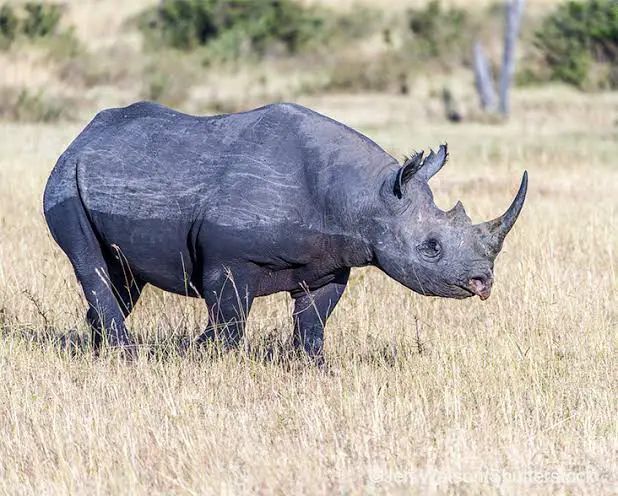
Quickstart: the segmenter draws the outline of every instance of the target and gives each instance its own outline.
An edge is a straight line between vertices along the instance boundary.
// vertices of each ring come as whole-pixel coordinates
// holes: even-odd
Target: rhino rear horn
[[[522,209],[526,197],[528,182],[528,176],[527,171],[525,171],[517,194],[511,205],[503,215],[493,220],[477,225],[482,239],[486,246],[489,253],[494,257],[498,254],[502,247],[503,241],[515,223]]]
[[[459,200],[456,205],[450,210],[446,212],[447,217],[451,220],[461,223],[470,223],[471,220],[467,214],[463,205]]]

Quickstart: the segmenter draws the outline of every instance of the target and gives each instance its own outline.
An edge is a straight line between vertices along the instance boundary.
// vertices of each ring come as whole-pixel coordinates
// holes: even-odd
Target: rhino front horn
[[[505,238],[515,223],[522,209],[526,197],[528,182],[528,176],[527,171],[525,171],[517,194],[511,205],[503,215],[493,220],[478,225],[481,237],[486,245],[491,255],[495,257],[501,249]]]

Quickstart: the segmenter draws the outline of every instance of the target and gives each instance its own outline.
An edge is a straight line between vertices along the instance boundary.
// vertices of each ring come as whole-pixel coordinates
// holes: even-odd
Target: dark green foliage
[[[160,44],[182,50],[191,50],[217,42],[237,52],[241,50],[243,44],[248,44],[251,51],[263,55],[266,50],[275,45],[281,46],[289,53],[295,53],[321,29],[323,21],[313,10],[305,8],[293,0],[163,0],[159,6],[146,12],[143,16],[140,25],[150,39]]]
[[[30,38],[44,38],[56,34],[61,17],[61,11],[59,6],[54,4],[49,4],[41,2],[27,2],[24,7],[26,15],[22,28],[25,35]]]
[[[19,7],[13,7],[7,3],[2,4],[0,8],[0,47],[9,47],[20,35],[31,40],[50,37],[57,34],[62,14],[61,9],[59,5],[42,2],[28,2]]]
[[[160,31],[163,43],[178,49],[190,50],[204,44],[218,33],[212,19],[211,6],[206,2],[194,0],[169,0],[163,2],[156,10],[156,15],[150,26]]]
[[[19,25],[18,19],[12,7],[7,4],[5,4],[0,7],[0,44],[7,46],[13,42],[17,34]]]
[[[540,50],[544,61],[550,71],[550,78],[581,87],[585,87],[596,78],[591,73],[593,66],[600,64],[610,66],[605,77],[595,82],[596,86],[618,87],[618,83],[611,66],[618,61],[618,0],[572,0],[561,5],[545,19],[535,35],[535,44]]]
[[[419,56],[426,59],[443,58],[448,58],[452,53],[461,54],[462,50],[469,51],[471,38],[474,34],[467,11],[456,8],[443,9],[439,0],[432,0],[424,8],[407,10],[407,24],[413,36],[413,44]]]

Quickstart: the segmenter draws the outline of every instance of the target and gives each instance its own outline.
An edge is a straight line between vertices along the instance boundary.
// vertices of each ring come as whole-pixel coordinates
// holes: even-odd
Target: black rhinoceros
[[[424,295],[453,298],[488,297],[492,286],[494,261],[523,206],[527,187],[526,172],[513,204],[499,218],[473,226],[460,202],[451,211],[441,211],[434,203],[428,181],[447,161],[446,145],[426,157],[417,153],[402,165],[367,137],[332,119],[296,104],[273,104],[248,112],[208,117],[190,116],[153,103],[140,103],[99,113],[61,156],[51,174],[44,195],[44,212],[52,235],[70,259],[89,305],[87,316],[97,348],[105,335],[111,345],[126,346],[131,344],[124,322],[147,282],[170,292],[203,297],[209,308],[209,323],[200,341],[216,338],[229,346],[236,346],[243,334],[245,318],[255,297],[286,291],[295,299],[295,345],[318,359],[322,356],[324,324],[344,291],[352,267],[374,265],[405,286]]]

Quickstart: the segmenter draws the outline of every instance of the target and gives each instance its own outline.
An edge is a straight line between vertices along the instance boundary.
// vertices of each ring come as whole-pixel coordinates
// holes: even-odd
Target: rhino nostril
[[[483,271],[482,272],[475,274],[469,280],[474,281],[478,284],[482,284],[484,286],[491,285],[493,281],[493,277],[491,273],[487,273]]]
[[[491,276],[482,275],[478,275],[469,279],[468,288],[469,290],[480,297],[484,300],[488,298],[491,292],[492,280]]]
[[[486,279],[481,277],[470,278],[468,285],[475,294],[479,294],[483,292],[487,289],[488,286],[486,282]]]

